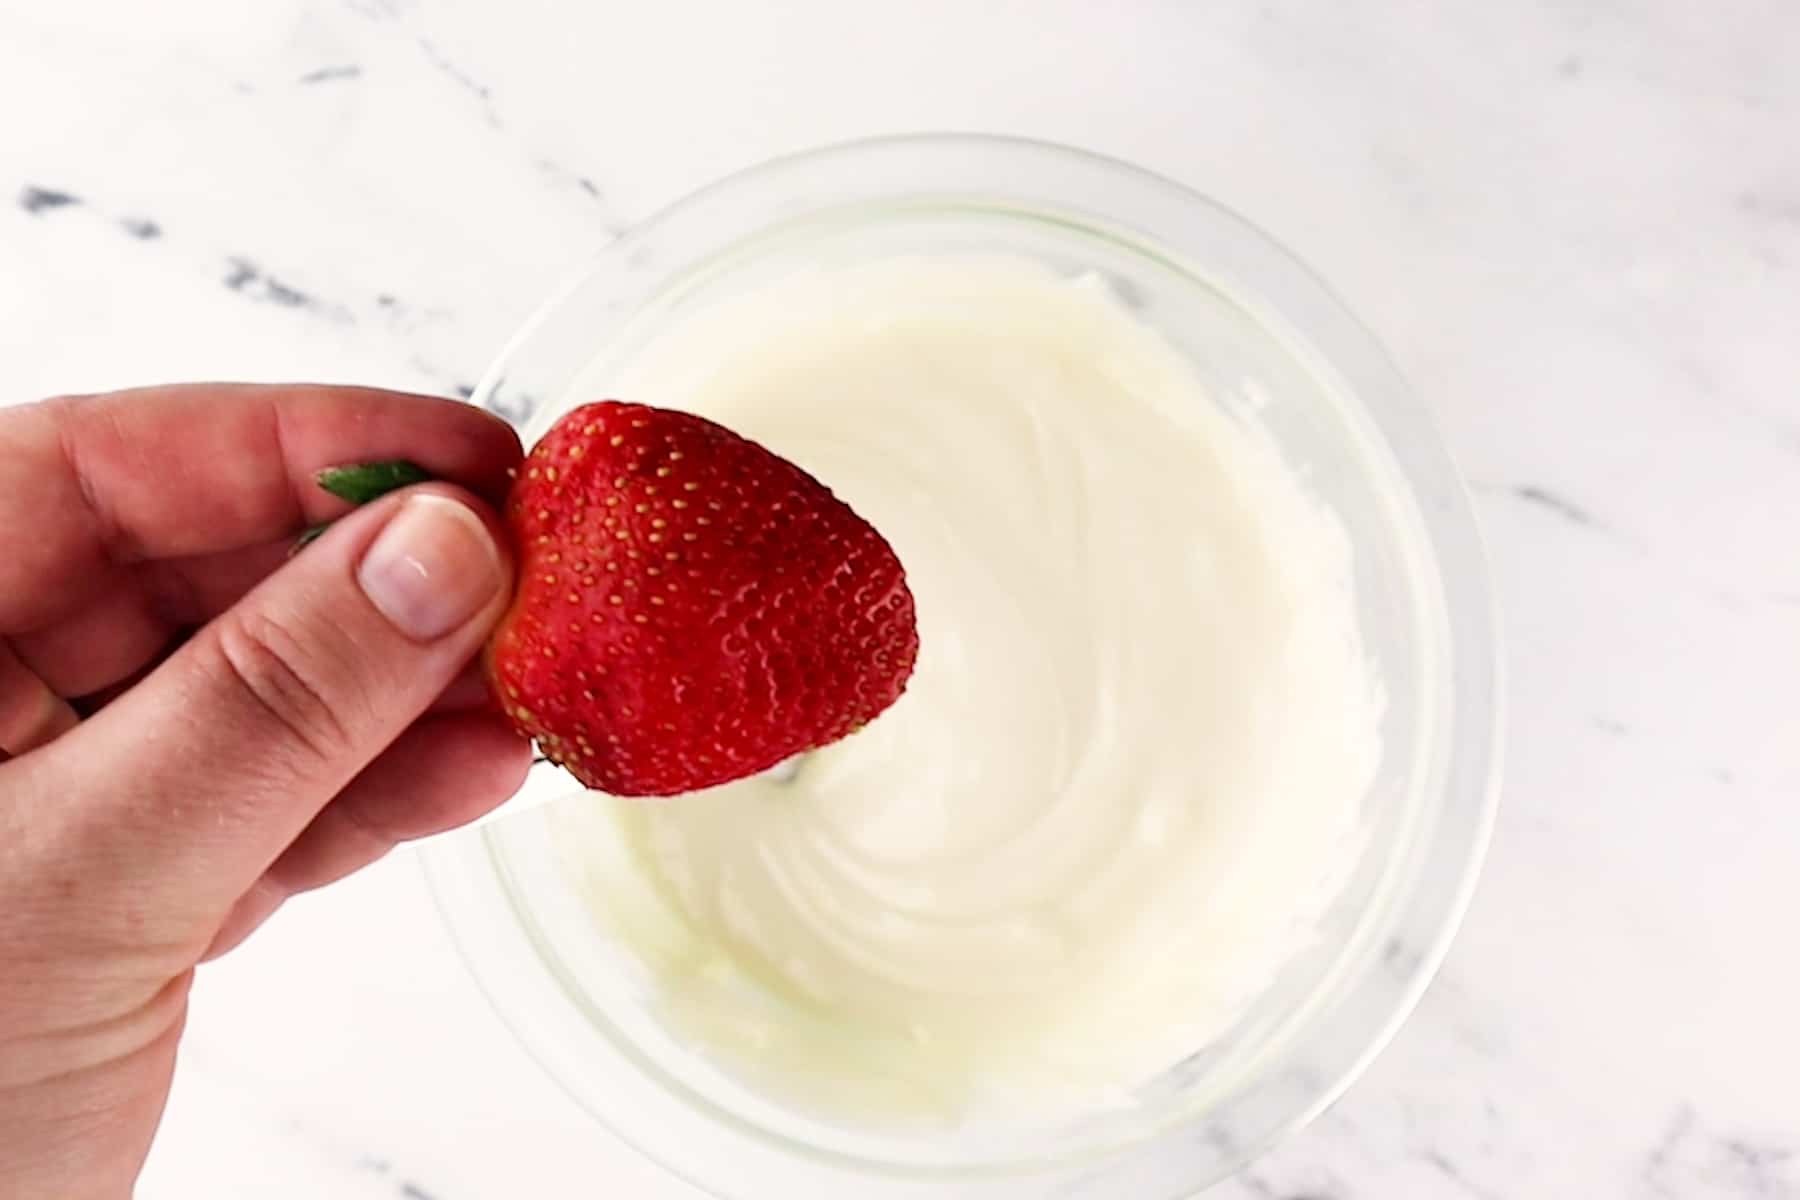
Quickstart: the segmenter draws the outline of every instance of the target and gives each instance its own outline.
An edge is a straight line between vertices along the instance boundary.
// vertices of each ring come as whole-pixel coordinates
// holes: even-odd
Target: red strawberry
[[[518,593],[490,643],[486,660],[491,685],[514,724],[586,785],[620,795],[669,795],[745,777],[852,733],[892,704],[905,688],[918,648],[913,600],[893,550],[876,531],[803,470],[710,420],[609,400],[571,411],[532,449],[510,493],[505,514],[519,563]]]

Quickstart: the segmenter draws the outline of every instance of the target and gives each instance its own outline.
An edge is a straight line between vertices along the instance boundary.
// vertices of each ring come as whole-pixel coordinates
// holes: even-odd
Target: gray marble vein
[[[1594,519],[1586,509],[1552,491],[1537,485],[1518,485],[1513,490],[1513,494],[1521,499],[1541,507],[1577,525],[1590,526],[1595,524]]]
[[[299,85],[310,86],[323,83],[358,80],[363,76],[362,68],[356,64],[341,64],[317,68],[298,77],[296,81]]]
[[[477,100],[483,117],[489,126],[499,129],[501,122],[490,88],[478,80],[444,53],[431,38],[421,35],[414,38],[415,44],[433,68],[459,88]]]
[[[35,215],[78,204],[79,198],[70,193],[54,189],[28,185],[19,192],[18,205],[26,213]]]

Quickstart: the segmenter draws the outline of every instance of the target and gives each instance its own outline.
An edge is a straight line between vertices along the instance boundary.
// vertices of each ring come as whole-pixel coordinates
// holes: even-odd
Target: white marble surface
[[[1791,1],[1171,2],[630,4],[527,0],[176,0],[153,5],[0,0],[0,400],[182,377],[320,378],[447,391],[472,384],[509,330],[608,233],[708,178],[776,152],[873,132],[952,127],[1032,134],[1119,154],[1188,182],[1251,215],[1317,265],[1390,346],[1441,419],[1475,486],[1507,617],[1511,730],[1504,808],[1483,886],[1448,966],[1408,1028],[1350,1095],[1311,1129],[1214,1194],[1222,1200],[1800,1197],[1800,973],[1794,928],[1800,909],[1800,7]],[[140,1195],[441,1200],[588,1195],[670,1200],[689,1194],[604,1137],[513,1047],[456,960],[405,854],[350,883],[295,904],[247,949],[201,975],[176,1095]]]

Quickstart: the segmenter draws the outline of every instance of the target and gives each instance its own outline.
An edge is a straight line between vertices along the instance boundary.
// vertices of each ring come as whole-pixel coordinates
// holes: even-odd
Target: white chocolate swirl
[[[1260,430],[1210,397],[1182,356],[1097,287],[1015,260],[909,260],[792,277],[674,329],[633,361],[619,394],[706,413],[803,465],[880,529],[900,553],[917,600],[922,651],[907,696],[864,732],[808,758],[790,782],[758,778],[666,803],[618,807],[637,877],[601,888],[648,887],[671,913],[644,952],[664,972],[669,1013],[714,1056],[794,1081],[957,1108],[981,1094],[1101,1098],[1194,1052],[1238,1014],[1299,943],[1357,845],[1361,799],[1379,760],[1379,695],[1358,646],[1348,542],[1336,520],[1310,498]]]

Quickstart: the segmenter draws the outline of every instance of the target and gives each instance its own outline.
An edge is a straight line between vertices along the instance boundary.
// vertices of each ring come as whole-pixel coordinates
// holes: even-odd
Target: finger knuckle
[[[249,702],[264,713],[278,734],[315,759],[335,758],[350,743],[351,715],[356,709],[354,675],[334,663],[323,639],[302,636],[288,624],[264,612],[232,613],[221,621],[217,642],[225,670]]]

